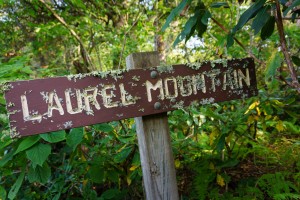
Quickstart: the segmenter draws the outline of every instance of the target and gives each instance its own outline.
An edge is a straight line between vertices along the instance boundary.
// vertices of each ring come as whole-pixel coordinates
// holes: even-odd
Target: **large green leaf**
[[[33,167],[33,166],[30,167],[28,173],[28,179],[30,183],[37,182],[44,184],[48,181],[51,175],[51,170],[47,163],[45,162],[42,167],[40,166]]]
[[[274,31],[275,25],[275,18],[274,16],[270,16],[268,20],[264,26],[263,26],[261,30],[261,34],[260,36],[262,40],[264,40],[270,37]]]
[[[193,35],[191,34],[192,30],[194,31],[196,30],[192,28],[196,25],[198,17],[200,16],[200,12],[198,9],[193,16],[189,18],[184,27],[181,33],[178,35],[173,44],[174,47],[180,42],[188,36],[189,36]]]
[[[39,141],[40,137],[37,135],[33,135],[35,136],[30,136],[25,138],[19,145],[15,153],[14,153],[15,155],[31,147]]]
[[[19,176],[15,183],[13,184],[9,192],[8,197],[10,200],[15,199],[16,196],[23,182],[25,175],[25,167],[23,167]]]
[[[285,15],[283,16],[287,15],[287,13],[295,7],[300,5],[300,0],[294,0],[296,1],[292,1],[294,2],[285,10],[283,14]]]
[[[50,133],[42,134],[39,136],[46,141],[52,143],[54,143],[62,141],[66,139],[66,135],[65,131],[59,131]]]
[[[239,19],[239,20],[236,26],[233,28],[232,33],[235,33],[243,27],[250,19],[254,17],[257,12],[262,8],[266,1],[267,0],[258,0],[243,13]]]
[[[254,28],[254,34],[256,35],[262,28],[267,22],[270,17],[270,13],[269,12],[271,8],[270,6],[266,6],[262,8],[258,13],[254,19],[251,27],[252,27],[253,30]]]
[[[44,163],[46,159],[47,159],[51,152],[51,146],[49,144],[45,144],[39,143],[28,150],[26,151],[27,157],[30,161],[31,160],[34,165],[36,165],[43,166]]]
[[[8,153],[3,156],[0,161],[0,167],[3,167],[6,163],[12,159],[14,155],[14,151],[12,151]]]
[[[282,61],[278,51],[274,51],[272,54],[272,55],[268,62],[266,67],[265,76],[266,80],[267,80],[275,76],[276,72],[276,71],[281,65],[281,61]]]
[[[131,152],[133,148],[133,147],[130,146],[128,147],[123,148],[121,152],[120,152],[114,156],[114,160],[116,163],[120,163],[124,161],[128,156]]]
[[[70,146],[73,150],[74,151],[78,145],[79,144],[80,144],[83,139],[84,131],[83,133],[83,128],[81,127],[79,128],[75,128],[71,129],[71,130],[67,137],[66,141],[68,146]]]
[[[110,189],[108,190],[103,193],[102,194],[100,198],[101,199],[106,200],[113,199],[121,192],[117,189]]]
[[[166,21],[161,30],[163,31],[167,30],[166,29],[176,16],[178,16],[185,7],[190,4],[191,0],[183,0],[176,8],[172,10],[170,14],[167,18]]]
[[[1,200],[5,200],[6,198],[7,193],[5,189],[1,186],[0,187],[0,198]]]
[[[103,183],[104,179],[104,171],[106,170],[104,170],[102,165],[94,165],[90,167],[88,174],[91,180],[96,183]]]
[[[96,128],[98,130],[100,130],[102,132],[108,133],[114,130],[114,129],[110,124],[106,123],[101,123],[103,124],[99,124],[93,125],[95,129]]]

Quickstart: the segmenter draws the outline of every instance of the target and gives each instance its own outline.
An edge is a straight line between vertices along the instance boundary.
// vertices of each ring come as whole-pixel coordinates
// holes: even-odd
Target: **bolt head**
[[[160,102],[156,102],[154,105],[154,108],[157,110],[161,109],[161,103]]]
[[[151,78],[155,79],[153,78],[157,78],[158,74],[158,72],[156,71],[151,71],[151,72],[150,74]]]

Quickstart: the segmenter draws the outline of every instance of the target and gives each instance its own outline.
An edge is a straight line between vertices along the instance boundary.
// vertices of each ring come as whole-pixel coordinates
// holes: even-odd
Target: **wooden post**
[[[168,122],[167,113],[161,113],[163,114],[158,114],[135,118],[140,155],[143,177],[144,186],[147,200],[179,200],[176,178],[174,160],[172,152]],[[129,55],[126,59],[126,64],[128,69],[149,68],[159,66],[159,56],[158,52],[147,52],[143,53],[136,53]]]

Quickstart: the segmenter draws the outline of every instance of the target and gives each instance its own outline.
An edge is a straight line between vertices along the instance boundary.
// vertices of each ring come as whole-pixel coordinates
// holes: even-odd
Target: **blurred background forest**
[[[159,51],[161,63],[172,64],[187,63],[207,60],[252,57],[256,63],[259,93],[257,97],[177,110],[169,113],[169,123],[175,162],[180,199],[300,199],[300,88],[299,84],[300,68],[300,0],[215,1],[185,0],[181,1],[155,0],[24,0],[0,0],[0,84],[11,81],[91,72],[95,70],[106,71],[126,68],[125,57],[134,52]],[[142,177],[134,121],[130,119],[16,139],[10,139],[9,127],[3,92],[0,93],[0,199],[144,199]]]

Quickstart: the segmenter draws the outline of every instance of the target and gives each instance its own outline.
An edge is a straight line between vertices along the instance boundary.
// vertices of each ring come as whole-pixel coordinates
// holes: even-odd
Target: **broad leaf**
[[[267,22],[270,17],[270,16],[269,12],[271,7],[270,6],[266,6],[260,10],[253,21],[251,28],[252,27],[253,30],[254,28],[254,34],[256,35],[262,28]]]
[[[276,51],[274,51],[268,63],[267,64],[265,74],[266,81],[267,80],[275,76],[276,72],[276,71],[281,65],[281,58],[278,52]]]
[[[6,195],[7,195],[6,191],[1,185],[0,188],[0,199],[4,200],[5,198],[6,200]]]
[[[9,192],[8,197],[10,200],[15,199],[16,196],[23,182],[25,175],[25,167],[23,167],[19,176],[15,183],[13,184]]]
[[[28,175],[28,179],[30,183],[36,182],[44,184],[48,181],[51,175],[51,170],[47,163],[44,163],[42,167],[41,166],[37,166],[35,167],[31,166],[29,169]]]
[[[99,184],[103,183],[104,179],[104,171],[106,170],[104,170],[102,165],[93,165],[89,170],[88,174],[89,174],[90,179],[95,183],[99,183]]]
[[[262,40],[264,40],[268,38],[273,34],[275,26],[275,17],[273,16],[271,16],[263,27],[262,27],[260,36]]]
[[[300,0],[297,0],[293,1],[293,3],[283,12],[284,16],[286,16],[288,12],[294,8],[295,7],[300,5]]]
[[[172,10],[170,14],[167,18],[165,23],[162,28],[161,31],[165,31],[166,29],[176,16],[178,16],[185,7],[191,3],[191,0],[183,0],[176,8]]]
[[[103,193],[102,194],[100,198],[106,200],[113,199],[121,192],[117,189],[110,189],[108,190]]]
[[[45,144],[39,143],[28,150],[26,151],[27,157],[30,161],[31,160],[34,165],[36,165],[43,166],[44,163],[46,159],[47,159],[51,152],[51,146],[49,144]]]
[[[68,146],[70,146],[73,150],[74,151],[78,145],[79,144],[80,144],[83,139],[84,131],[83,133],[83,129],[82,127],[80,128],[75,128],[71,129],[71,130],[67,137],[66,141]]]
[[[66,139],[66,135],[65,131],[58,131],[56,132],[55,132],[43,134],[40,135],[41,138],[50,143],[54,143],[62,141]]]
[[[101,131],[102,132],[108,133],[114,130],[114,129],[111,125],[106,123],[101,123],[103,124],[97,124],[93,126],[96,128],[96,129]]]
[[[12,151],[8,153],[3,156],[0,160],[0,167],[3,167],[6,163],[12,159],[14,155],[14,151]]]
[[[239,19],[239,20],[236,26],[233,28],[232,33],[235,33],[243,27],[250,19],[254,17],[257,12],[258,11],[262,8],[266,1],[267,0],[258,0],[249,8],[243,13]]]
[[[131,152],[133,148],[131,147],[125,147],[124,149],[115,156],[114,155],[114,160],[116,163],[120,163],[124,161],[129,155]]]
[[[25,138],[19,145],[15,153],[14,153],[15,155],[31,147],[39,141],[40,137],[37,135],[33,135],[35,136],[30,136]]]

